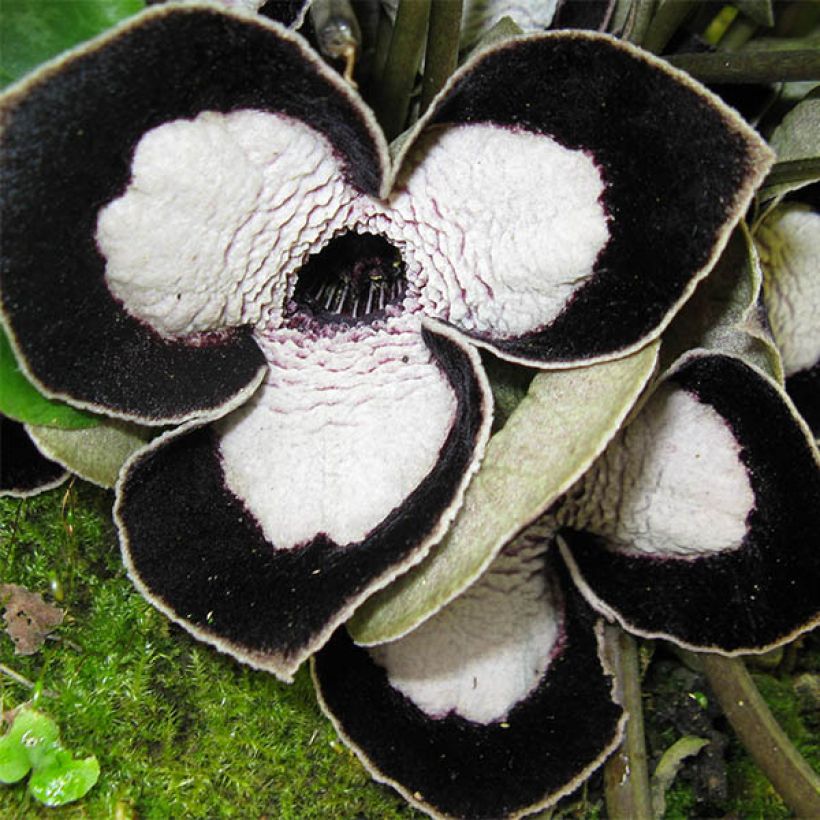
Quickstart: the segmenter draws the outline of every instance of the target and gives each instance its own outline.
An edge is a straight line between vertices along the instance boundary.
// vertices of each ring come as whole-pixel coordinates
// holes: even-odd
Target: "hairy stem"
[[[427,38],[425,66],[420,111],[424,112],[432,100],[455,69],[457,64],[463,4],[463,0],[432,0]]]
[[[384,71],[376,97],[376,112],[388,139],[393,139],[406,128],[411,95],[422,54],[430,10],[430,0],[400,0]]]
[[[803,50],[777,50],[765,52],[753,50],[737,53],[728,52],[712,53],[691,53],[674,55],[667,58],[670,64],[685,71],[702,82],[714,82],[746,84],[792,81],[810,81],[820,79],[820,51],[807,49]]]
[[[651,21],[642,42],[644,48],[655,53],[660,54],[680,26],[696,5],[696,0],[666,0],[659,7],[657,12]]]
[[[636,45],[642,45],[644,39],[655,11],[657,5],[656,0],[634,0],[626,25],[623,36],[632,43]]]
[[[739,739],[790,809],[800,818],[820,817],[820,779],[793,745],[775,720],[748,672],[742,659],[725,657],[717,654],[701,653],[699,657],[712,690]]]
[[[629,634],[617,627],[607,627],[614,662],[616,676],[622,690],[622,704],[629,715],[624,740],[620,748],[606,763],[604,774],[607,813],[611,820],[652,820],[652,810],[644,732],[639,663],[636,642]]]

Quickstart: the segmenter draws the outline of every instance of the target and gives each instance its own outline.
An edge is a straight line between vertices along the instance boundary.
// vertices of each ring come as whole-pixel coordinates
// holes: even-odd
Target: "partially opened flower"
[[[760,250],[765,277],[764,295],[774,337],[782,356],[787,389],[816,436],[820,438],[820,334],[817,317],[820,312],[820,213],[807,202],[789,200],[775,207],[758,228],[755,239]],[[796,197],[808,199],[807,193]]]
[[[441,609],[445,572],[427,573],[428,618],[406,636],[369,648],[354,645],[341,630],[315,657],[314,674],[323,708],[377,779],[395,786],[408,800],[438,817],[516,817],[550,804],[576,787],[618,745],[624,718],[600,628],[569,579],[596,611],[635,634],[668,640],[688,648],[734,654],[767,651],[820,622],[820,564],[815,541],[820,523],[820,458],[804,426],[778,384],[737,357],[700,350],[685,356],[658,382],[631,423],[619,433],[589,471],[549,512],[509,541],[478,581]]]

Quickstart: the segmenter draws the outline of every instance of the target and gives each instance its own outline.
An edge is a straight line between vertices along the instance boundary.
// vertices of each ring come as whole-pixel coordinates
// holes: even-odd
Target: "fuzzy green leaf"
[[[82,478],[105,488],[113,487],[123,464],[131,455],[146,444],[156,433],[156,429],[111,419],[102,419],[98,426],[82,429],[59,429],[51,427],[28,425],[26,429],[43,454]]]
[[[782,383],[783,379],[782,363],[767,327],[760,315],[758,308],[762,285],[762,274],[757,253],[745,225],[734,232],[713,271],[698,286],[694,294],[672,323],[664,336],[661,359],[664,370],[689,349],[698,348],[737,355],[761,368]]]
[[[92,427],[98,423],[98,417],[94,415],[74,408],[62,402],[46,398],[31,384],[21,370],[5,333],[0,328],[0,413],[19,422],[73,429]]]
[[[20,708],[9,730],[0,740],[0,782],[9,783],[17,782],[28,773],[29,769],[36,768],[52,756],[59,743],[59,731],[55,722],[44,714],[28,708]]]
[[[119,21],[135,13],[144,7],[142,0],[3,0],[0,22],[0,85],[5,85],[18,79],[43,62],[72,47],[101,33]]]
[[[800,188],[820,179],[820,165],[810,162],[803,162],[807,169],[801,177],[787,181],[778,180],[776,173],[780,164],[811,160],[820,163],[820,95],[813,93],[788,112],[772,134],[770,145],[777,152],[778,163],[772,170],[772,174],[764,182],[761,192],[761,199],[769,199]]]
[[[535,376],[526,395],[502,429],[491,438],[481,468],[468,487],[461,512],[439,546],[425,561],[368,600],[347,625],[355,640],[367,644],[382,643],[405,634],[459,594],[481,574],[505,543],[544,511],[583,474],[620,427],[655,369],[658,345],[654,343],[634,354],[616,361],[571,370],[544,372]]]
[[[99,778],[100,770],[96,757],[91,756],[81,760],[74,760],[70,753],[58,748],[42,766],[34,771],[29,781],[28,788],[32,795],[39,801],[48,806],[61,806],[81,798],[93,787]]]

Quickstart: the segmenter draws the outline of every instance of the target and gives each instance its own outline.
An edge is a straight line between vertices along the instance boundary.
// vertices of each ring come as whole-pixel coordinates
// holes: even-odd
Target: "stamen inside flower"
[[[391,307],[400,305],[406,294],[406,268],[399,250],[384,237],[376,234],[347,232],[336,236],[318,253],[310,257],[298,273],[298,279],[287,311],[289,315],[306,315],[330,324],[371,323],[388,315]]]

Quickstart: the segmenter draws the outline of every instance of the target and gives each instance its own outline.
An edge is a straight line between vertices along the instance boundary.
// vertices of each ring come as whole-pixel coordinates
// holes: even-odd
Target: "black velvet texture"
[[[294,24],[302,12],[304,6],[309,4],[309,0],[268,0],[259,9],[259,13],[286,26],[290,26]]]
[[[741,460],[747,468],[757,503],[747,522],[748,531],[741,548],[693,560],[629,557],[608,551],[603,540],[587,533],[571,531],[563,533],[581,573],[595,595],[624,617],[627,623],[642,632],[667,634],[690,645],[734,650],[761,648],[784,639],[819,616],[820,603],[820,474],[805,436],[775,390],[737,359],[716,355],[696,359],[674,375],[672,381],[710,405],[726,420],[741,447]]]
[[[0,415],[0,492],[12,494],[28,494],[53,484],[67,474],[64,468],[44,457],[34,445],[21,423]]]
[[[596,261],[594,276],[550,325],[518,338],[492,341],[499,350],[522,359],[570,361],[600,355],[632,345],[656,328],[685,290],[695,272],[707,263],[738,191],[752,169],[749,149],[741,135],[729,130],[723,117],[700,94],[671,79],[665,71],[645,63],[605,40],[577,37],[549,37],[503,47],[487,55],[474,70],[465,75],[441,104],[433,120],[438,123],[492,123],[549,135],[565,147],[589,151],[602,171],[606,187],[602,200],[609,217],[610,240]]]
[[[308,4],[311,0],[268,0],[258,8],[259,14],[286,26],[290,26],[295,22],[302,11],[303,7]],[[169,0],[144,0],[147,6],[165,4]]]
[[[265,361],[245,327],[193,344],[166,341],[125,313],[104,284],[104,262],[94,240],[98,210],[123,193],[129,181],[134,148],[149,129],[178,118],[191,118],[205,110],[227,112],[245,108],[284,113],[305,122],[326,135],[345,162],[352,184],[373,194],[380,186],[378,149],[364,119],[348,100],[304,58],[302,48],[260,25],[213,11],[180,6],[144,20],[102,47],[77,56],[10,106],[2,139],[3,238],[1,278],[3,310],[31,371],[49,390],[113,410],[152,420],[170,419],[220,405],[251,381]]]
[[[355,646],[342,628],[315,657],[315,674],[323,701],[339,723],[341,732],[366,755],[376,770],[437,811],[457,818],[498,818],[543,802],[547,797],[563,789],[601,756],[615,737],[622,709],[611,700],[611,678],[605,675],[599,661],[593,628],[594,616],[569,583],[565,604],[564,645],[535,690],[512,710],[504,723],[480,724],[451,714],[435,721],[389,684],[385,670],[376,664],[365,649]]]
[[[577,29],[602,30],[606,27],[613,10],[615,4],[614,0],[559,0],[558,6],[550,28],[555,29]]]
[[[153,596],[171,608],[178,617],[240,652],[285,657],[300,653],[341,609],[393,566],[407,560],[441,519],[472,458],[486,408],[471,362],[461,348],[445,337],[425,333],[425,340],[448,377],[458,398],[457,418],[437,464],[414,492],[360,543],[342,547],[321,534],[304,546],[276,552],[243,504],[225,486],[213,435],[207,427],[176,439],[140,460],[130,471],[121,494],[120,514],[128,550],[139,578]],[[261,454],[276,470],[276,453]],[[293,505],[299,505],[298,487],[293,488]]]
[[[786,380],[786,389],[802,416],[806,421],[815,437],[820,437],[820,362],[809,368],[795,373]]]

